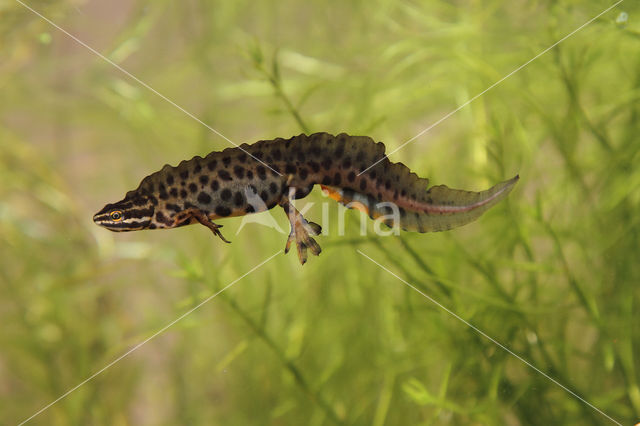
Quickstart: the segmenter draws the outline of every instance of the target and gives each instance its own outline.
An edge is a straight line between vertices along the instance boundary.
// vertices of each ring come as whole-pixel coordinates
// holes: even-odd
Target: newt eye
[[[110,217],[112,221],[117,222],[122,220],[123,216],[121,211],[117,210],[110,213]]]

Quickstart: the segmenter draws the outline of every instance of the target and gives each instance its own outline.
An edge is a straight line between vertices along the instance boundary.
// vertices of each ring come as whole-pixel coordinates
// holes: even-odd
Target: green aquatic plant
[[[640,230],[640,78],[638,5],[626,0],[480,96],[473,98],[613,4],[609,2],[432,2],[377,0],[370,2],[132,2],[114,8],[99,2],[24,2],[237,144],[316,131],[370,135],[394,150],[437,122],[439,123],[392,155],[435,183],[480,190],[519,172],[522,179],[510,197],[469,227],[438,234],[361,235],[358,211],[345,213],[345,235],[338,235],[339,210],[328,209],[329,238],[318,237],[323,254],[301,270],[294,257],[278,256],[236,281],[283,247],[278,231],[249,222],[236,236],[240,218],[224,224],[235,243],[221,250],[206,233],[188,227],[165,233],[134,233],[116,238],[92,225],[91,216],[101,205],[164,164],[230,146],[227,141],[101,59],[15,1],[0,3],[0,325],[0,423],[18,424],[93,375],[98,374],[31,420],[33,424],[451,424],[605,424],[611,421],[575,395],[624,425],[640,418],[638,301]],[[404,283],[403,279],[561,384],[565,390]],[[103,368],[193,308],[192,312],[101,373]],[[312,195],[309,216],[322,216],[322,195]],[[286,217],[274,216],[281,229],[287,229]]]

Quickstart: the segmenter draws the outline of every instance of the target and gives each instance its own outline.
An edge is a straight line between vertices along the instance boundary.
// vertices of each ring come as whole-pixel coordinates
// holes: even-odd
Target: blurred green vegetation
[[[32,420],[29,424],[243,424],[312,425],[507,424],[511,425],[608,424],[608,420],[357,253],[361,250],[625,425],[640,420],[640,290],[640,6],[627,0],[391,157],[438,184],[478,190],[520,172],[522,179],[510,197],[475,223],[447,233],[360,237],[357,211],[347,212],[347,236],[337,236],[338,207],[330,209],[330,236],[318,238],[325,251],[301,268],[294,254],[280,255]],[[227,147],[228,143],[88,51],[17,3],[7,0],[0,3],[0,424],[17,424],[283,247],[286,235],[252,223],[235,236],[241,218],[223,221],[232,245],[223,245],[201,226],[168,231],[113,234],[92,224],[91,214],[136,186],[141,178],[164,165]],[[364,133],[395,148],[609,6],[610,1],[318,1],[33,1],[30,5],[237,143],[316,131]],[[308,218],[320,218],[322,196],[313,193]],[[272,212],[282,229],[289,229],[283,213]]]

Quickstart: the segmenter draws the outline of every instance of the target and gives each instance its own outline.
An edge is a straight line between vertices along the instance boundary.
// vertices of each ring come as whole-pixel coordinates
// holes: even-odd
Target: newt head
[[[98,225],[115,232],[120,232],[141,230],[150,228],[155,208],[150,198],[144,195],[134,193],[126,195],[128,196],[122,200],[115,203],[108,204],[93,216],[93,221]]]

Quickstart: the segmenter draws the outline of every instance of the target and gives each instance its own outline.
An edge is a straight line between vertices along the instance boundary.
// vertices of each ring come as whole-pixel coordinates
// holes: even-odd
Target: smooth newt
[[[279,205],[283,207],[292,227],[286,244],[285,254],[295,240],[300,263],[306,263],[308,248],[315,256],[321,252],[320,245],[312,238],[320,233],[320,226],[306,220],[292,205],[290,200],[304,198],[317,183],[335,200],[349,207],[364,211],[373,219],[381,217],[386,225],[409,231],[426,232],[448,230],[471,222],[506,196],[518,180],[517,176],[480,193],[451,189],[443,185],[428,188],[428,179],[419,177],[402,163],[392,163],[386,158],[384,143],[375,143],[370,137],[316,133],[308,136],[304,134],[287,139],[266,140],[210,153],[204,158],[197,156],[174,167],[166,165],[159,171],[144,178],[137,189],[128,192],[123,200],[107,205],[94,216],[94,222],[112,231],[127,231],[170,228],[199,223],[206,226],[226,243],[219,226],[213,220],[263,211]]]

